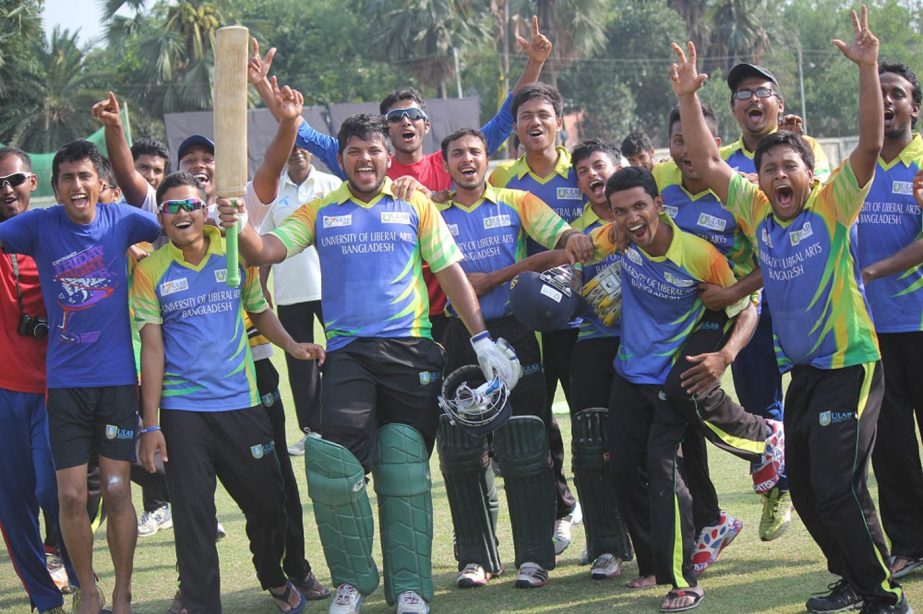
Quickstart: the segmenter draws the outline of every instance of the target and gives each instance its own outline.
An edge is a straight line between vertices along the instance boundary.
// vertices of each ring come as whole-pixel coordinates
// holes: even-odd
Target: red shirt
[[[404,176],[411,176],[418,180],[425,187],[433,191],[441,191],[449,189],[452,183],[449,175],[444,166],[442,152],[438,151],[424,156],[419,162],[409,165],[404,165],[398,162],[393,155],[391,159],[391,165],[387,173],[388,178],[395,179]],[[423,274],[427,285],[430,307],[429,316],[443,315],[446,307],[447,299],[435,276],[430,270],[428,264],[423,263]]]
[[[4,367],[0,371],[0,388],[25,393],[44,393],[46,381],[45,375],[46,363],[47,339],[40,340],[18,334],[17,330],[21,318],[21,314],[17,299],[17,290],[10,254],[0,253],[0,354],[3,358]],[[46,313],[40,289],[38,271],[34,260],[29,256],[16,255],[19,268],[19,285],[21,290],[24,314],[46,318]]]

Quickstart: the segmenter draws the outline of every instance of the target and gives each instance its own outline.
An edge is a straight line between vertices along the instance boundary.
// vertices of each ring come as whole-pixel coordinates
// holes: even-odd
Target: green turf
[[[710,446],[711,474],[719,493],[722,507],[744,521],[744,531],[700,581],[707,595],[699,612],[736,614],[746,612],[802,612],[805,598],[822,589],[833,579],[826,571],[819,551],[800,522],[796,520],[786,535],[771,543],[761,543],[756,535],[761,504],[752,492],[745,463]],[[582,525],[575,528],[573,545],[560,557],[549,586],[536,590],[514,589],[512,573],[493,580],[487,588],[462,591],[454,588],[457,567],[452,555],[451,521],[442,480],[435,457],[432,466],[435,519],[434,578],[437,592],[433,612],[476,614],[515,612],[549,613],[656,612],[666,586],[630,592],[623,583],[638,572],[634,563],[625,564],[622,578],[606,581],[590,581],[588,567],[578,565],[584,538]],[[250,559],[242,514],[220,486],[217,496],[218,515],[229,535],[217,545],[221,561],[222,597],[225,613],[277,613],[266,593],[260,591]],[[138,541],[133,588],[135,611],[144,614],[165,612],[176,587],[175,557],[172,529]],[[4,548],[0,548],[0,612],[29,613],[28,603]],[[302,494],[308,555],[322,581],[330,583],[306,491],[303,459],[293,459]],[[96,534],[95,562],[104,590],[111,593],[113,576],[103,530]],[[281,390],[287,411],[290,442],[298,437],[284,362],[278,350],[274,362],[283,375]],[[501,508],[501,554],[510,563],[514,556],[505,504]],[[923,607],[923,572],[904,580],[911,603]],[[381,587],[365,601],[364,613],[389,613]],[[570,421],[565,414],[558,417],[569,450]],[[326,612],[328,601],[310,604],[306,612]],[[141,509],[140,488],[133,489],[136,508]]]

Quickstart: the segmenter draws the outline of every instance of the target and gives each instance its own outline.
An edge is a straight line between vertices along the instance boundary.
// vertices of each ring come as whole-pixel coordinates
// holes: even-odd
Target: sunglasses
[[[428,118],[426,114],[422,109],[415,107],[403,109],[393,109],[385,114],[385,117],[388,122],[401,122],[405,117],[411,121],[423,120],[427,120]]]
[[[22,185],[25,181],[33,176],[33,173],[16,172],[6,176],[0,177],[0,188],[3,188],[7,184],[12,188]]]
[[[735,99],[742,100],[746,100],[755,94],[757,98],[767,98],[776,95],[775,91],[773,89],[764,87],[753,89],[741,89],[736,91],[733,96]]]
[[[206,209],[207,205],[204,201],[198,198],[189,198],[180,200],[168,200],[161,203],[159,209],[161,213],[176,214],[180,211],[191,212],[198,210]]]

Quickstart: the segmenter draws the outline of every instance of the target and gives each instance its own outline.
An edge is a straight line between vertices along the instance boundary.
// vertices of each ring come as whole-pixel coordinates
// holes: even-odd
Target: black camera
[[[49,332],[49,327],[46,319],[36,317],[26,314],[22,314],[20,320],[18,328],[18,334],[25,336],[30,336],[38,339],[42,339],[46,338]]]

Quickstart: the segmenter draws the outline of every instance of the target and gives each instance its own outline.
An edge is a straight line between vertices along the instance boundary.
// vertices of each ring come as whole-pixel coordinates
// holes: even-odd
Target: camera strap
[[[19,263],[16,254],[9,254],[16,287],[17,297],[17,302],[20,314],[21,318],[25,313],[23,305],[23,301],[19,275]]]

